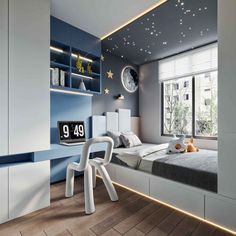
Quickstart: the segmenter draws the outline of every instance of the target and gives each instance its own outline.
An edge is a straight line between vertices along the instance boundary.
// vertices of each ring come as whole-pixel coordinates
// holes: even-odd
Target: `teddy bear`
[[[192,136],[188,142],[187,141],[186,152],[198,152],[199,150],[199,148],[194,146],[193,141],[193,139]]]
[[[171,141],[169,143],[168,150],[167,148],[167,153],[171,154],[172,153],[184,153],[186,151],[186,147],[187,147],[185,143],[184,144],[185,136],[186,135],[181,135],[178,137],[175,136],[177,135],[173,135],[173,137]]]

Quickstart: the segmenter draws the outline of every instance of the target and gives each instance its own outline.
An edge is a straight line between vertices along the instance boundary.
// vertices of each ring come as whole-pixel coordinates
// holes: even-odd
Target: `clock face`
[[[123,87],[127,90],[125,91],[127,91],[131,93],[135,92],[138,88],[138,74],[136,70],[132,67],[130,66],[126,66],[122,71],[121,75],[121,79]]]

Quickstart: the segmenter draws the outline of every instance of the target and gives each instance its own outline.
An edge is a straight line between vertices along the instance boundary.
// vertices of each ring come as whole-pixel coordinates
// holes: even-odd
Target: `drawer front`
[[[205,214],[206,220],[208,220],[215,223],[230,229],[236,231],[236,203],[234,204],[230,203],[225,200],[218,199],[206,196],[205,207]]]
[[[139,171],[134,170],[126,167],[122,167],[118,166],[116,168],[116,182],[144,194],[149,195],[149,178],[146,174]]]
[[[204,195],[196,192],[194,191],[188,190],[186,189],[180,184],[173,182],[154,176],[150,177],[150,196],[156,199],[181,209],[190,213],[198,216],[204,218]]]

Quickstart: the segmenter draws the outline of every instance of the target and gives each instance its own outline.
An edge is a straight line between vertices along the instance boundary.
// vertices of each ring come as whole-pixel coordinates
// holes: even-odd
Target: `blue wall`
[[[90,123],[89,119],[92,115],[92,98],[84,96],[54,93],[51,93],[51,143],[58,143],[59,139],[57,127],[57,121],[70,120],[78,120],[85,121],[86,134],[86,138],[89,138],[91,131]],[[98,38],[86,32],[72,26],[54,17],[51,17],[51,40],[70,46],[90,54],[100,57],[101,55],[101,40]],[[68,163],[75,161],[79,161],[79,156],[72,157],[67,157],[51,161],[51,182],[59,181],[65,179],[66,173],[66,168]]]

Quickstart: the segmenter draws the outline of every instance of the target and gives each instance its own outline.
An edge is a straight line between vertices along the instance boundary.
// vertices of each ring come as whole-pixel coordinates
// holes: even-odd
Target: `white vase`
[[[80,91],[81,90],[84,90],[85,92],[86,88],[86,87],[82,79],[79,86]]]

